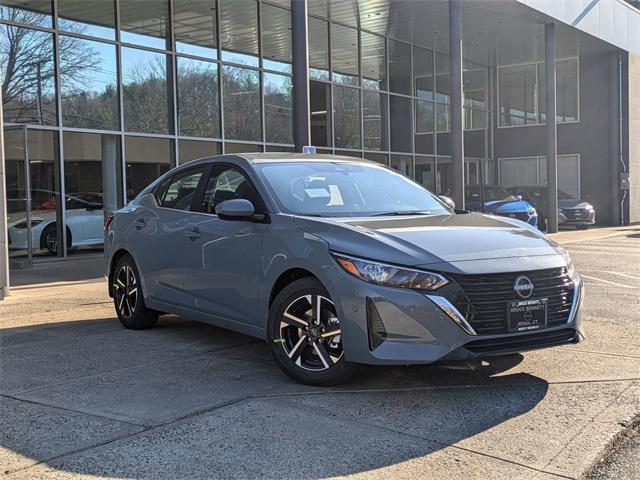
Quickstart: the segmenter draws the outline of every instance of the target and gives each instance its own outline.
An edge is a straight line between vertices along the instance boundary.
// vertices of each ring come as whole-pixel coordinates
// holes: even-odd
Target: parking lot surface
[[[365,367],[353,382],[328,389],[294,384],[275,367],[265,344],[245,336],[173,316],[162,316],[156,328],[146,331],[126,331],[117,323],[104,280],[21,286],[0,305],[0,474],[12,479],[75,478],[177,479],[182,478],[329,478],[333,477],[376,478],[552,479],[581,477],[602,455],[611,439],[626,427],[640,411],[640,228],[632,228],[607,238],[562,234],[557,238],[568,248],[585,280],[587,292],[582,315],[587,339],[580,344],[497,358],[473,364],[382,368]]]

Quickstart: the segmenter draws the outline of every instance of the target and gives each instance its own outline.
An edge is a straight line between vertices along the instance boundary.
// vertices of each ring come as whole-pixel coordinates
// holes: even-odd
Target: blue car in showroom
[[[514,219],[455,210],[413,181],[377,163],[347,157],[274,153],[213,156],[176,167],[148,186],[131,203],[106,218],[105,250],[109,292],[120,322],[128,329],[152,328],[160,314],[177,314],[266,340],[277,365],[296,381],[316,385],[334,385],[353,375],[355,364],[401,365],[472,359],[578,342],[581,338],[580,313],[582,282],[567,252],[534,227]]]
[[[496,185],[484,185],[481,192],[481,185],[467,185],[465,188],[465,208],[471,211],[475,211],[517,219],[525,222],[534,227],[538,227],[538,213],[533,205],[524,199],[519,195],[515,195],[502,186]],[[484,202],[484,210],[482,207]]]

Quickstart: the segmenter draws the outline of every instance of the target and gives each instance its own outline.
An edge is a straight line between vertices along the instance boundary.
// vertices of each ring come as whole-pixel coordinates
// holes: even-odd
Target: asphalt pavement
[[[342,477],[373,478],[555,479],[608,474],[593,469],[640,412],[640,227],[581,234],[569,232],[556,237],[571,253],[587,284],[583,318],[587,339],[582,343],[468,364],[401,367],[366,367],[352,383],[330,388],[305,387],[288,380],[272,362],[266,345],[248,337],[174,316],[163,316],[155,329],[129,332],[119,327],[103,279],[51,283],[43,273],[44,283],[18,286],[0,306],[0,474],[9,479],[72,478],[180,479],[185,478],[297,479]],[[621,452],[620,468],[638,456],[637,440]]]

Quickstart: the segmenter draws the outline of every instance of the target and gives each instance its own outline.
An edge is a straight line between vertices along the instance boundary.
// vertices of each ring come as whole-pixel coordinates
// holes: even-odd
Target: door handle
[[[188,230],[184,233],[186,237],[193,241],[202,237],[197,227]]]
[[[146,226],[146,222],[145,220],[141,218],[142,219],[138,219],[133,222],[134,227],[138,230],[140,230]]]

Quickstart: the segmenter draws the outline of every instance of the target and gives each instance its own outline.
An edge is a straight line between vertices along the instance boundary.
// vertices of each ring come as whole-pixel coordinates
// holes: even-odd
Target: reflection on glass
[[[225,134],[226,138],[241,140],[258,141],[262,140],[261,124],[259,72],[254,70],[224,65],[223,72],[224,110]]]
[[[536,64],[531,65],[526,65],[503,67],[499,68],[498,72],[499,82],[499,98],[500,126],[506,126],[532,124],[538,123],[538,119],[536,101],[536,91],[537,73]]]
[[[310,85],[311,137],[312,145],[321,146],[332,146],[331,129],[331,118],[330,114],[331,100],[330,85],[316,81],[309,81]]]
[[[116,47],[108,44],[64,36],[60,36],[60,44],[67,48],[61,49],[60,60],[61,71],[68,72],[60,78],[62,100],[62,122],[64,126],[87,128],[115,130],[119,129],[116,58]]]
[[[390,145],[392,151],[403,152],[412,152],[412,139],[413,135],[412,120],[412,100],[408,98],[390,95],[390,131],[391,141]]]
[[[229,154],[238,153],[249,153],[262,152],[262,146],[255,144],[230,143],[229,143],[225,143],[225,153]]]
[[[448,105],[438,103],[436,106],[436,132],[446,132],[450,130],[450,106]]]
[[[216,142],[185,140],[180,139],[178,142],[178,146],[179,164],[183,164],[193,160],[216,155],[221,154],[221,148],[220,143]]]
[[[291,11],[266,4],[262,4],[261,11],[262,24],[261,24],[263,67],[267,69],[288,73],[292,72],[291,31]]]
[[[413,178],[413,157],[410,155],[394,155],[392,154],[390,158],[390,166],[391,168],[408,177]]]
[[[220,0],[220,33],[222,50],[222,60],[252,66],[258,66],[258,31],[257,2],[253,0]]]
[[[5,122],[26,123],[44,125],[56,125],[55,76],[53,38],[52,34],[31,29],[0,24],[0,66],[2,85],[2,97]],[[4,18],[7,13],[21,17],[30,13],[22,10],[0,9]],[[61,72],[61,79],[76,73],[67,69]],[[61,53],[68,52],[72,44],[61,44]]]
[[[364,158],[368,160],[374,161],[383,165],[388,166],[389,166],[389,158],[387,154],[377,153],[368,152],[364,152]]]
[[[435,160],[433,157],[421,156],[416,156],[415,161],[415,180],[429,190],[433,192],[435,189]]]
[[[411,86],[411,49],[409,44],[394,40],[388,40],[389,69],[389,87],[390,91],[407,95],[411,95],[412,91]]]
[[[128,136],[125,138],[126,180],[127,189],[126,196],[126,200],[130,201],[143,189],[151,182],[170,169],[173,163],[173,144],[171,140],[145,137]]]
[[[200,56],[213,59],[217,59],[217,39],[216,6],[216,0],[183,0],[174,2],[174,27],[175,47],[177,52]]]
[[[471,71],[463,71],[463,82],[464,104],[465,106],[476,109],[485,109],[485,93],[486,75],[484,70],[475,70]]]
[[[452,196],[453,178],[452,165],[450,157],[439,156],[436,160],[436,178],[435,193],[439,195]]]
[[[151,1],[145,0],[128,0],[120,2],[120,7],[121,41],[136,44],[154,48],[162,49],[166,49],[166,40],[168,28],[168,4],[166,0]]]
[[[416,134],[433,133],[434,121],[434,110],[432,102],[416,100]]]
[[[450,103],[450,87],[449,64],[449,56],[444,54],[436,53],[436,101],[443,103]]]
[[[308,24],[309,50],[309,74],[310,78],[318,80],[329,80],[329,29],[328,22],[312,17],[308,17]],[[309,6],[310,10],[313,2]]]
[[[122,184],[120,154],[120,140],[119,136],[65,132],[63,137],[64,148],[65,196],[66,222],[72,237],[72,247],[102,248],[104,240],[103,224],[104,214],[114,212],[122,203]],[[74,249],[73,254],[83,250]]]
[[[355,29],[336,24],[332,24],[331,33],[331,55],[333,78],[335,82],[357,85],[359,81],[358,77],[359,73],[358,64],[358,31]]]
[[[567,122],[573,122],[578,121],[578,63],[576,59],[560,61],[556,63],[556,118],[558,123]],[[545,69],[545,65],[542,63],[538,65],[538,99],[540,123],[546,122],[545,85],[544,86]]]
[[[263,78],[265,121],[265,134],[267,142],[293,144],[292,121],[292,82],[291,77],[268,73],[264,73]]]
[[[58,0],[58,29],[71,32],[113,40],[115,37],[115,5],[113,0],[93,0],[89,1],[65,0]]]
[[[364,148],[372,150],[387,150],[387,110],[387,95],[365,90],[363,93],[363,122]]]
[[[217,63],[196,60],[184,57],[177,57],[178,108],[178,116],[179,134],[187,136],[220,137],[218,81],[218,67]]]
[[[363,87],[378,90],[386,90],[386,54],[385,41],[384,37],[361,31],[361,59],[363,83]]]
[[[414,47],[414,74],[415,96],[423,100],[434,100],[433,90],[434,77],[433,74],[433,53],[429,50],[418,47]]]
[[[124,115],[125,130],[129,131],[151,133],[169,133],[167,89],[166,79],[167,73],[167,64],[166,55],[133,48],[121,48]]]
[[[335,85],[333,93],[335,135],[335,146],[341,148],[361,148],[360,123],[360,93],[358,89],[339,86]]]
[[[52,27],[51,4],[51,0],[3,0],[0,6],[0,19],[26,24],[51,28]]]
[[[28,240],[26,175],[24,133],[22,129],[5,128],[4,133],[5,176],[6,186],[6,208],[8,233],[9,255],[10,265],[17,264],[16,259],[27,256],[28,242],[21,239]]]

